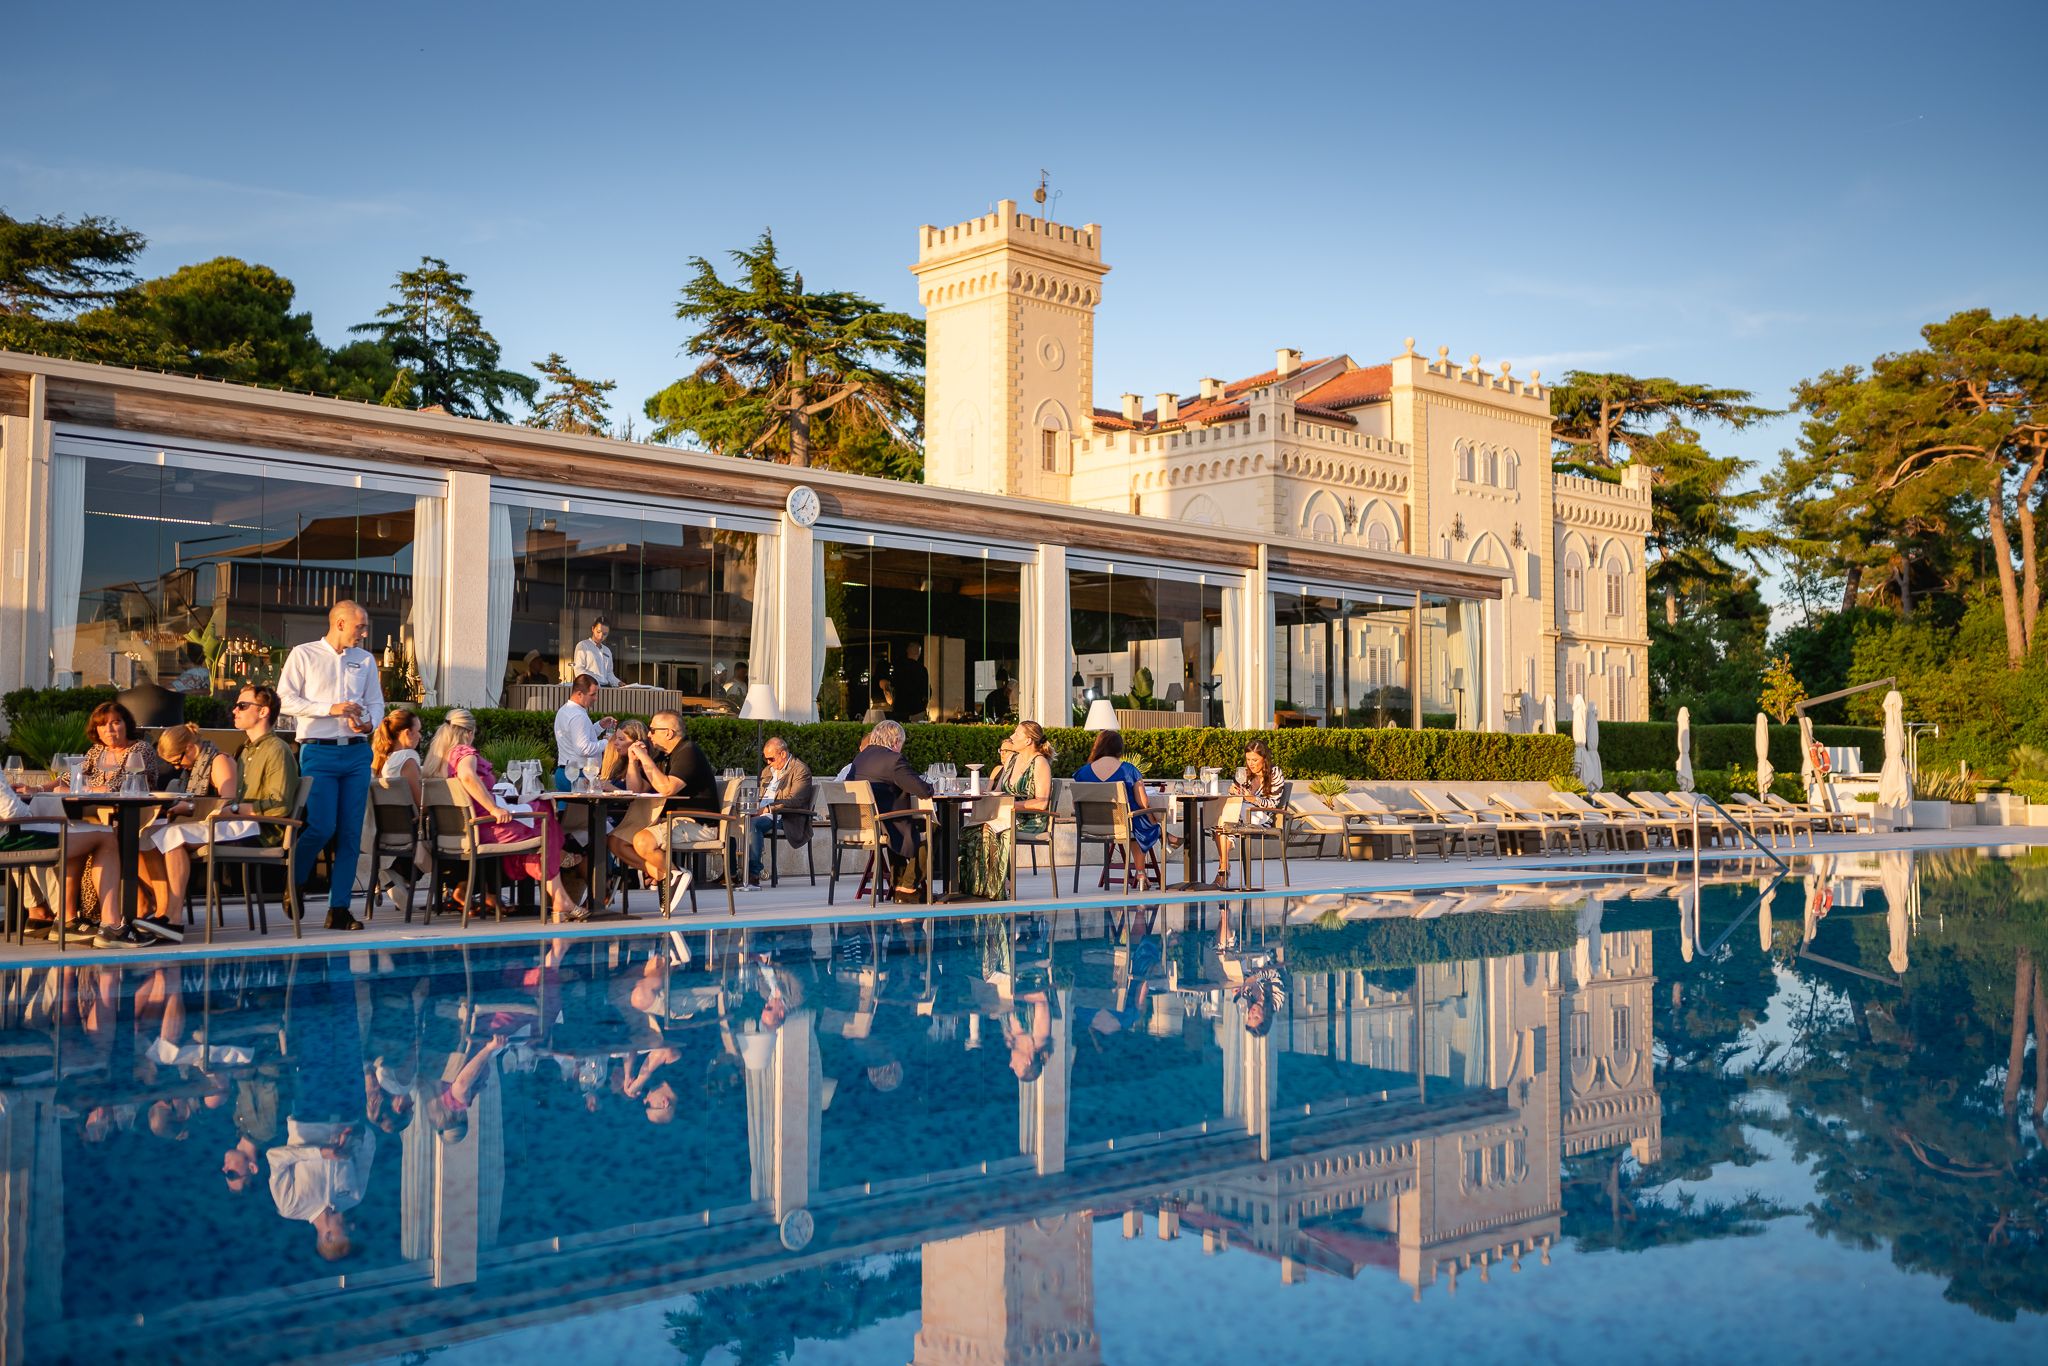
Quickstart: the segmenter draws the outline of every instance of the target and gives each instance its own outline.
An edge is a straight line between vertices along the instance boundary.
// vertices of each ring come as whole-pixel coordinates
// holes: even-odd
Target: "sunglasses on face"
[[[237,712],[258,707],[261,704],[252,700],[239,700],[234,703],[233,710]]]

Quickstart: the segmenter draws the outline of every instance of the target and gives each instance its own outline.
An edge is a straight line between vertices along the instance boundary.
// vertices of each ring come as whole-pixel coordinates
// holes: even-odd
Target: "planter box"
[[[2025,799],[2010,793],[1988,793],[1979,796],[1976,801],[1977,824],[1982,825],[2024,825],[2028,823],[2027,809],[2028,805]]]
[[[1926,801],[1916,800],[1911,803],[1911,828],[1918,830],[1943,829],[1952,829],[1952,813],[1958,808],[1946,801]]]
[[[1979,824],[1978,807],[1974,804],[1950,803],[1950,828],[1970,827]]]
[[[2032,826],[2048,827],[2048,805],[2042,805],[2030,803],[2026,810],[2025,824]]]

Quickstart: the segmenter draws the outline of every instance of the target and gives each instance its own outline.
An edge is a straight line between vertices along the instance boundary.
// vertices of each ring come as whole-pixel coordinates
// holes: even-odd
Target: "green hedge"
[[[1599,722],[1600,758],[1606,768],[1652,769],[1675,764],[1677,748],[1676,722],[1610,722],[1603,719]],[[1692,727],[1695,768],[1755,767],[1755,727],[1751,724],[1701,724]],[[1828,747],[1861,749],[1866,767],[1874,768],[1883,751],[1882,731],[1876,728],[1826,725],[1813,728],[1817,740]],[[1800,769],[1799,732],[1796,725],[1769,727],[1769,754],[1774,768],[1795,773]]]
[[[1542,781],[1571,772],[1572,745],[1567,737],[1429,730],[1373,729],[1242,731],[1202,728],[1124,731],[1128,757],[1144,759],[1152,776],[1179,776],[1187,766],[1235,769],[1251,739],[1263,739],[1286,774],[1304,780],[1327,775],[1356,779]],[[907,727],[906,757],[920,770],[935,762],[980,763],[993,772],[1007,727],[986,725],[915,724]],[[851,760],[868,728],[856,722],[768,723],[760,728],[788,740],[793,752],[821,776],[833,774]],[[735,717],[686,717],[686,730],[716,768],[753,766],[757,723]],[[508,741],[553,745],[552,714],[487,708],[476,712],[481,743]],[[1081,767],[1092,747],[1095,733],[1079,728],[1054,728],[1047,733],[1055,748],[1054,771],[1063,777]],[[430,731],[446,712],[443,708],[421,709]]]
[[[1499,914],[1450,916],[1428,920],[1384,919],[1287,928],[1285,938],[1287,963],[1295,972],[1312,972],[1383,969],[1571,949],[1578,940],[1574,912],[1533,910]]]
[[[72,712],[88,713],[101,704],[115,699],[120,691],[110,686],[17,689],[6,693],[0,700],[10,721],[30,716],[49,716]],[[222,728],[231,725],[231,701],[209,695],[187,695],[184,700],[185,719],[206,728]]]
[[[1625,794],[1632,791],[1670,792],[1678,787],[1675,768],[1604,770],[1602,786],[1606,790]],[[1754,795],[1754,769],[1744,769],[1742,779],[1743,785],[1738,789],[1733,770],[1727,769],[1698,769],[1695,773],[1695,790],[1719,802],[1726,803],[1732,791],[1741,790]],[[1774,778],[1773,793],[1792,801],[1804,801],[1806,794],[1800,783],[1796,766],[1789,772],[1777,772]]]

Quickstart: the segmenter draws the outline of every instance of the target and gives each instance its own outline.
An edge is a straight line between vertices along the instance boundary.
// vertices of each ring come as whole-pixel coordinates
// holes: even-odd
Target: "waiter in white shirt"
[[[277,684],[282,712],[295,718],[301,776],[312,781],[303,827],[297,843],[294,878],[303,890],[319,854],[332,841],[334,848],[327,928],[358,931],[363,927],[350,913],[371,778],[370,738],[382,720],[384,707],[376,659],[360,646],[368,633],[368,614],[353,601],[342,600],[331,608],[326,636],[300,645],[291,650]]]
[[[316,1246],[322,1257],[333,1262],[349,1254],[351,1247],[345,1213],[361,1204],[376,1151],[376,1134],[364,1126],[339,1122],[303,1122],[295,1117],[287,1119],[287,1142],[267,1150],[270,1192],[282,1217],[310,1222],[316,1230]]]
[[[589,674],[600,687],[619,687],[619,680],[613,670],[613,654],[605,643],[609,634],[609,625],[601,618],[592,624],[590,638],[577,644],[573,653],[573,666],[576,674]]]
[[[557,790],[569,791],[575,771],[586,765],[602,762],[610,734],[618,723],[610,715],[593,722],[588,709],[598,696],[598,679],[587,673],[578,673],[572,682],[570,697],[556,713],[554,725],[558,762],[554,777]]]

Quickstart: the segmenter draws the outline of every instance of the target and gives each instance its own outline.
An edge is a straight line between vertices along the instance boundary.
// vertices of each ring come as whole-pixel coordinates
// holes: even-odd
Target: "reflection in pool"
[[[3,1360],[462,1360],[1089,1362],[1379,1353],[1497,1354],[1504,1333],[1535,1359],[1882,1354],[1938,1333],[1952,1359],[2039,1352],[2048,1293],[2042,1112],[2048,1057],[2031,1043],[2048,1012],[2048,862],[1961,854],[1878,853],[1806,861],[1775,884],[1735,873],[1394,895],[780,928],[692,929],[667,936],[154,965],[106,958],[0,975],[0,1091],[7,1148]]]

